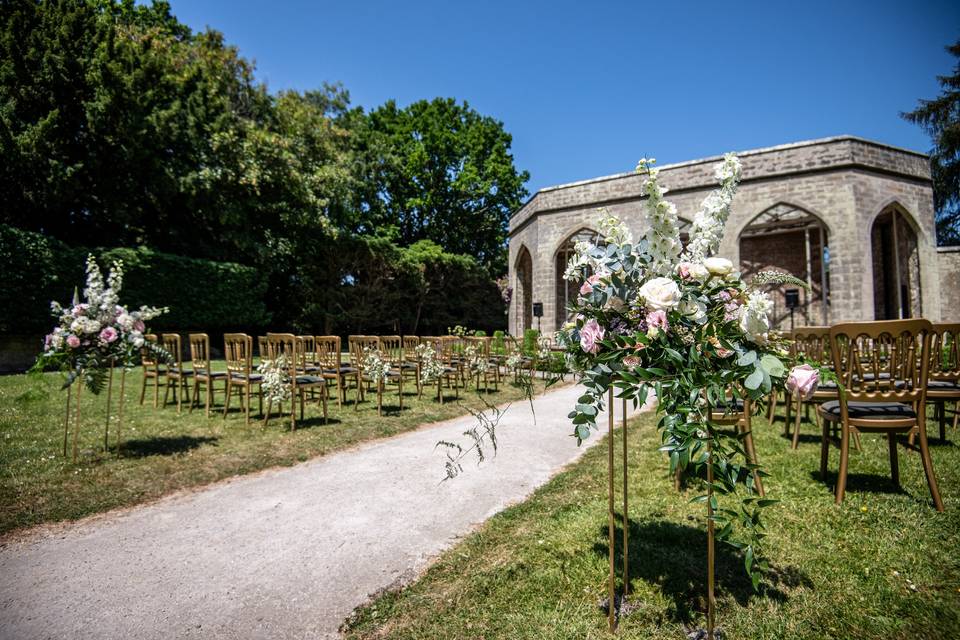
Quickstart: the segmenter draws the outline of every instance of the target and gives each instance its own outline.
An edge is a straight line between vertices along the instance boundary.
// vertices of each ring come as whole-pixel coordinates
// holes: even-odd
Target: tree
[[[958,61],[950,76],[937,76],[942,89],[940,96],[932,100],[920,100],[917,108],[911,112],[900,114],[907,120],[920,126],[933,140],[934,146],[931,152],[931,162],[938,245],[960,244],[960,40],[946,48]]]
[[[363,125],[361,133],[367,149],[379,155],[378,161],[370,163],[367,174],[375,180],[361,205],[369,226],[381,229],[404,247],[421,240],[433,240],[448,252],[471,255],[495,276],[505,270],[505,243],[508,219],[527,194],[524,184],[529,178],[528,172],[517,170],[510,152],[512,137],[504,130],[503,123],[475,111],[465,102],[438,98],[431,101],[418,101],[401,110],[392,100],[370,112],[365,123],[357,123],[357,113],[352,115],[354,123]]]

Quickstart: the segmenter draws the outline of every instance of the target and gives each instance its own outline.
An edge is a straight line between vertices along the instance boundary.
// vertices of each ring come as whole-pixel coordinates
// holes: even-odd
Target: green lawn
[[[404,386],[404,409],[399,411],[395,384],[384,392],[384,417],[377,417],[375,393],[369,393],[357,412],[353,407],[354,390],[349,390],[348,403],[338,410],[335,398],[329,403],[329,424],[323,424],[320,406],[307,404],[306,420],[297,422],[298,429],[290,432],[288,416],[279,420],[275,411],[266,429],[253,414],[250,427],[246,426],[235,396],[227,420],[222,419],[222,391],[216,395],[217,413],[206,419],[202,408],[178,415],[175,404],[154,410],[149,387],[145,405],[138,405],[141,377],[139,368],[127,376],[122,456],[118,458],[114,448],[119,372],[115,379],[110,451],[103,451],[106,398],[84,391],[78,463],[62,457],[65,392],[60,390],[60,374],[48,374],[38,377],[18,375],[0,377],[0,534],[39,523],[74,519],[109,509],[137,504],[175,491],[271,467],[291,465],[375,438],[392,436],[425,424],[465,414],[467,406],[479,408],[483,405],[472,387],[456,401],[452,390],[444,389],[445,405],[439,406],[434,391],[418,401],[411,379]],[[501,384],[499,392],[485,396],[490,403],[503,403],[523,397],[522,390],[510,384]],[[444,475],[443,467],[437,466],[438,481]]]
[[[832,486],[819,480],[819,443],[813,426],[805,425],[799,450],[792,451],[779,423],[772,428],[759,418],[757,445],[761,459],[772,476],[765,481],[769,496],[783,502],[767,510],[768,553],[773,571],[757,595],[752,591],[740,558],[727,546],[718,547],[718,624],[728,639],[767,638],[840,638],[915,639],[960,638],[960,451],[955,444],[960,434],[948,429],[947,442],[933,441],[932,454],[946,508],[945,514],[934,511],[917,454],[900,449],[902,492],[890,483],[887,446],[879,437],[863,436],[864,452],[852,454],[847,498],[843,506],[834,506]],[[606,617],[598,604],[605,595],[607,571],[606,450],[605,442],[535,493],[528,501],[505,510],[445,554],[416,582],[399,592],[387,593],[356,612],[345,628],[348,638],[606,638]],[[631,435],[629,514],[632,612],[622,619],[619,638],[683,638],[686,630],[704,624],[706,538],[702,504],[689,504],[697,489],[678,495],[668,477],[651,415],[634,420]],[[831,468],[836,471],[837,449],[831,451]]]

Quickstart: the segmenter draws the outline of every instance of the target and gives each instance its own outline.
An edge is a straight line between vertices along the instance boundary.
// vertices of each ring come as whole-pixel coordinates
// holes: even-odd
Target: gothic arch
[[[601,245],[598,232],[586,225],[578,225],[571,228],[558,244],[554,252],[553,260],[554,264],[554,310],[555,314],[554,325],[558,330],[568,319],[568,305],[576,299],[580,283],[565,280],[563,276],[577,240],[585,240]]]
[[[868,227],[873,279],[874,318],[878,320],[921,317],[923,311],[920,263],[920,245],[924,235],[914,216],[897,199],[889,199],[876,213]]]
[[[771,286],[769,292],[774,301],[774,324],[784,329],[802,325],[829,325],[829,293],[830,289],[829,256],[830,230],[822,217],[804,207],[780,200],[753,216],[740,228],[737,238],[739,247],[741,272],[748,281],[756,272],[769,269],[785,271],[807,283],[808,289],[792,286]]]
[[[515,283],[514,288],[514,315],[516,326],[514,330],[514,335],[522,336],[524,330],[532,327],[533,268],[532,255],[525,245],[521,243],[514,264]]]

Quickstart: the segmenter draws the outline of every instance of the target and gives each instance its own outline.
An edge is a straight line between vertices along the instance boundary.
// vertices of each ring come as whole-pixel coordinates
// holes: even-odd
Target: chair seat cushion
[[[352,374],[357,372],[356,368],[351,366],[343,365],[338,369],[334,368],[327,368],[323,369],[323,372],[329,374],[333,373],[348,374]]]
[[[193,371],[189,369],[180,369],[177,367],[173,366],[168,368],[168,375],[172,375],[191,376],[193,375]]]
[[[207,377],[211,378],[218,379],[226,377],[226,372],[220,371],[209,372],[204,370],[197,370],[195,373],[196,376],[201,377]]]
[[[911,406],[907,404],[894,402],[848,402],[848,414],[851,419],[916,419],[916,414]],[[833,400],[819,405],[822,411],[839,419],[841,415],[840,400]]]
[[[243,380],[247,379],[250,381],[254,382],[262,380],[262,375],[258,373],[253,373],[249,375],[249,377],[242,373],[233,372],[230,377],[234,380]]]
[[[928,390],[949,391],[960,391],[960,386],[957,382],[945,380],[929,380],[927,386]]]
[[[324,382],[324,379],[322,377],[310,375],[298,375],[296,378],[296,382],[298,385],[302,385],[319,384]]]

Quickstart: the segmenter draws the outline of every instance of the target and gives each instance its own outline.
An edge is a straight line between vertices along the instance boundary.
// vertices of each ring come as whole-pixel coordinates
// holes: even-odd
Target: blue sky
[[[931,142],[918,128],[900,119],[899,112],[913,108],[918,98],[938,95],[935,75],[949,73],[955,60],[943,48],[960,38],[960,2],[886,1],[856,2],[565,2],[342,2],[235,0],[171,0],[177,18],[194,28],[214,27],[257,64],[258,76],[271,90],[316,88],[324,81],[343,81],[355,105],[372,108],[392,98],[402,105],[423,98],[454,97],[499,120],[512,135],[516,165],[531,172],[530,189],[631,170],[640,156],[655,156],[660,164],[831,135],[851,134],[926,152]]]

